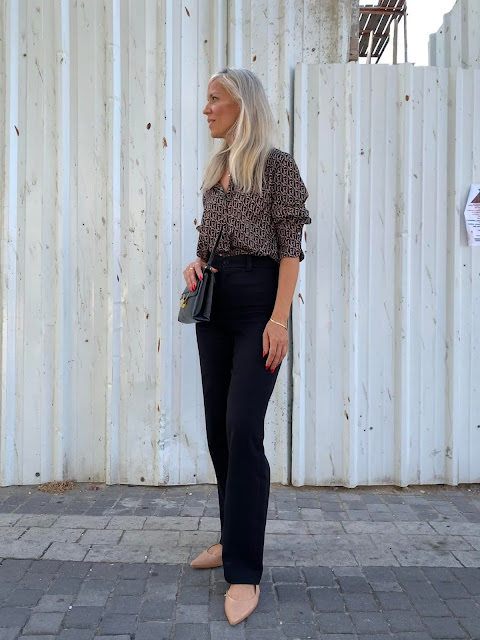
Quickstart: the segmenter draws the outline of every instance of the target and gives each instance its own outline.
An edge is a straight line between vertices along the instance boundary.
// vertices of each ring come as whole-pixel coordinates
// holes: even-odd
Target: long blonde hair
[[[265,163],[270,151],[273,147],[272,141],[276,125],[264,88],[259,78],[252,71],[242,68],[225,67],[210,77],[209,83],[213,80],[219,81],[240,106],[239,116],[229,132],[234,134],[231,147],[224,138],[221,146],[211,157],[205,166],[203,182],[201,188],[203,192],[218,183],[228,165],[231,177],[237,188],[245,192],[253,191],[261,194]]]

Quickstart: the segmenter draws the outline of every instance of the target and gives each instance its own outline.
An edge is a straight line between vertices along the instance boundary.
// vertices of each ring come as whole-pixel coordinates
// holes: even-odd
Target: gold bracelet
[[[281,326],[288,330],[287,327],[288,326],[283,325],[283,324],[276,321],[271,318],[270,317],[270,321],[272,321],[272,322]]]

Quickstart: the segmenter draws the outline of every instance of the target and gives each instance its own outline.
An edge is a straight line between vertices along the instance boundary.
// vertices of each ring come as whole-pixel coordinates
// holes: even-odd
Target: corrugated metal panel
[[[435,66],[449,66],[468,68],[480,68],[480,40],[479,36],[480,30],[480,4],[478,0],[457,0],[451,11],[445,14],[443,24],[437,32],[429,36],[429,64]]]
[[[228,2],[228,60],[230,65],[250,68],[262,78],[278,127],[278,148],[293,151],[293,121],[294,103],[293,78],[296,61],[312,63],[347,62],[349,58],[349,44],[352,14],[352,6],[358,4],[358,0],[324,0],[320,3],[316,0],[237,0]],[[290,482],[291,430],[291,350],[282,366],[266,416],[265,429],[265,449],[272,468],[272,482]]]
[[[279,147],[292,150],[294,62],[347,61],[352,1],[285,0],[281,2],[204,0],[195,3],[149,0],[0,0],[0,115],[1,177],[6,189],[0,189],[2,281],[0,287],[2,310],[0,425],[0,485],[34,483],[63,478],[152,485],[215,481],[205,436],[201,384],[194,330],[176,323],[179,295],[183,287],[183,268],[194,256],[201,205],[200,187],[204,164],[213,144],[202,112],[209,75],[226,63],[251,67],[262,77],[279,124]],[[274,482],[289,482],[290,440],[290,378],[287,365],[283,369],[267,415],[265,444]],[[268,42],[259,25],[268,26]]]
[[[302,263],[293,310],[294,332],[292,478],[293,485],[342,485],[409,484],[475,482],[480,479],[480,395],[479,391],[480,367],[480,254],[467,244],[463,213],[470,183],[477,181],[480,164],[480,134],[478,112],[480,101],[480,72],[404,65],[296,65],[295,154],[310,193],[307,203],[314,221],[306,231],[306,261]]]

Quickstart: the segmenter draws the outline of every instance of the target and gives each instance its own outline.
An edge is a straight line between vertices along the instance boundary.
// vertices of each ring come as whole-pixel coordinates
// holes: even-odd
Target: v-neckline
[[[219,185],[222,190],[222,191],[225,195],[230,190],[230,186],[232,182],[232,179],[230,174],[228,177],[229,179],[227,187],[227,189],[224,188],[222,183],[220,179],[217,184]]]
[[[221,181],[220,180],[218,184],[219,184],[224,194],[225,194],[229,191],[231,183],[231,175],[229,178],[228,186],[227,184],[227,189],[225,189]]]

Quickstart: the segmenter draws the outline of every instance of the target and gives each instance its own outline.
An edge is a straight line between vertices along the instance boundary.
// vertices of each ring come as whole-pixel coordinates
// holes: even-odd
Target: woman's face
[[[230,94],[218,80],[213,80],[208,84],[207,95],[207,104],[202,113],[206,115],[212,138],[226,138],[226,134],[236,121],[240,111],[240,107],[234,100]],[[227,142],[232,142],[228,139]]]

